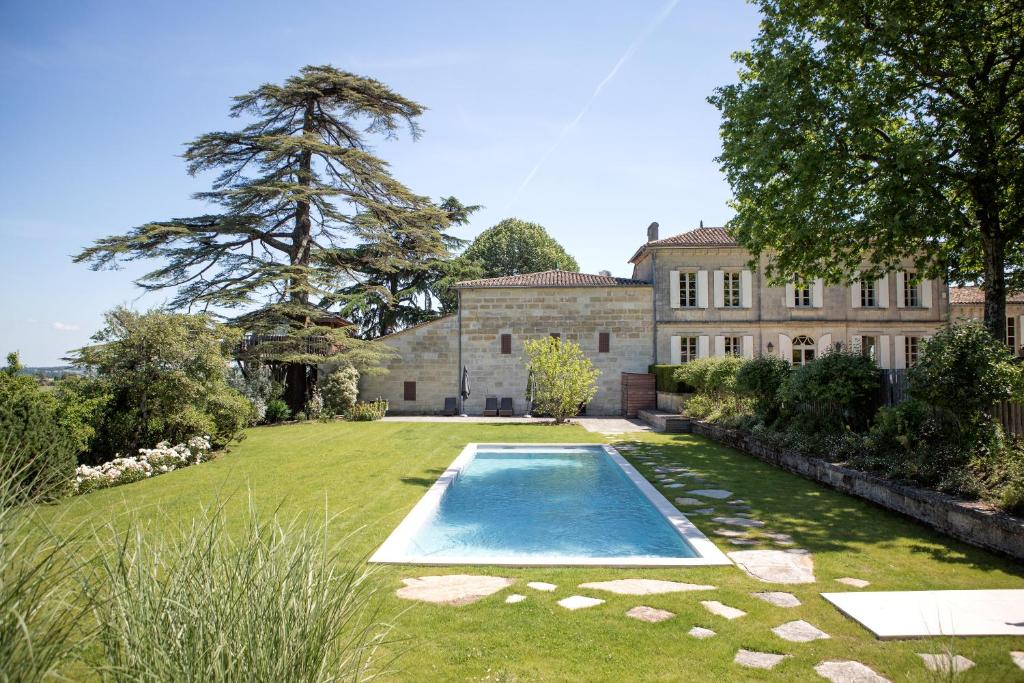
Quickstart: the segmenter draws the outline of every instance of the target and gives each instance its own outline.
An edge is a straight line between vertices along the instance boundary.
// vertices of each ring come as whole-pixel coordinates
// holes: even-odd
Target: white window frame
[[[903,297],[904,307],[911,308],[919,308],[923,306],[922,293],[922,281],[916,279],[916,272],[912,271],[905,271],[903,279]]]
[[[725,308],[741,308],[743,304],[742,274],[738,271],[723,271],[722,276],[722,306]]]
[[[735,335],[725,335],[723,338],[723,355],[726,356],[743,357],[743,337]]]
[[[906,335],[904,338],[904,351],[905,367],[909,368],[916,364],[920,356],[923,338],[915,335]]]
[[[813,306],[812,286],[808,284],[802,284],[794,283],[793,288],[793,307],[798,308],[809,308]]]
[[[814,360],[817,356],[817,345],[813,339],[806,335],[795,335],[791,341],[791,358],[787,359],[794,365],[805,365]]]
[[[699,345],[698,336],[680,336],[680,354],[679,363],[681,364],[696,360],[699,356]]]
[[[680,271],[678,281],[679,288],[678,292],[680,308],[697,308],[699,305],[699,292],[698,275],[697,271]]]
[[[1012,355],[1016,356],[1018,352],[1017,349],[1017,316],[1007,316],[1006,321],[1006,339],[1007,345]]]
[[[860,297],[859,306],[863,308],[875,308],[879,307],[878,302],[877,287],[878,281],[873,279],[865,278],[861,278],[859,284],[859,291]]]

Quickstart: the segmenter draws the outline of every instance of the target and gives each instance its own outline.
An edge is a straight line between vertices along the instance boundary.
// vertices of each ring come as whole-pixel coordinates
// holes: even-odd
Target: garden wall
[[[853,469],[764,444],[747,432],[727,429],[695,420],[691,424],[692,432],[737,449],[761,460],[905,515],[969,544],[1003,553],[1019,560],[1024,560],[1024,520],[975,502],[964,501],[945,494],[905,485]]]

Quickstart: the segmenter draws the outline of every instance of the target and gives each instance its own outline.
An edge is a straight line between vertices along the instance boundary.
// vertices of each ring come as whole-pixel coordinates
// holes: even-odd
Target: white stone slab
[[[763,582],[789,584],[814,583],[815,579],[813,573],[813,561],[809,553],[800,549],[790,550],[766,550],[734,551],[728,556],[749,575]]]
[[[514,604],[522,601],[526,599],[526,595],[516,594],[512,594],[507,596],[505,602],[508,604]]]
[[[869,586],[870,582],[865,580],[851,577],[843,577],[836,579],[836,581],[845,585],[857,588],[863,588]]]
[[[952,655],[948,653],[931,654],[925,653],[918,653],[918,656],[922,658],[927,669],[934,672],[949,673],[960,673],[969,669],[975,666],[975,662],[960,655]]]
[[[691,494],[707,498],[720,499],[725,499],[731,497],[733,492],[723,489],[699,489],[688,492]]]
[[[557,589],[557,585],[549,583],[543,582],[529,582],[526,586],[535,590],[546,592],[552,592]]]
[[[754,597],[758,598],[775,606],[788,608],[800,606],[802,604],[796,596],[787,592],[757,592],[750,594]]]
[[[891,683],[888,679],[881,676],[865,665],[859,662],[851,660],[821,662],[813,668],[819,675],[833,683]]]
[[[716,586],[685,583],[661,580],[647,579],[621,579],[602,582],[595,582],[580,584],[580,588],[606,591],[618,594],[629,595],[646,595],[693,591],[715,590]]]
[[[575,595],[558,601],[557,604],[562,607],[571,610],[583,609],[593,607],[604,603],[604,600],[588,597]]]
[[[765,669],[772,669],[791,655],[785,655],[752,651],[740,649],[734,658],[734,663],[750,668]]]
[[[830,639],[829,635],[811,624],[803,620],[796,620],[781,625],[772,629],[773,633],[787,641],[792,642],[809,642],[822,639]]]
[[[697,505],[702,505],[703,501],[694,498],[684,497],[676,498],[675,497],[674,502],[678,505],[690,506]]]
[[[689,636],[699,639],[705,639],[713,637],[718,634],[713,630],[697,626],[693,626],[688,632]]]
[[[1024,671],[1024,652],[1020,651],[1011,651],[1010,654],[1012,661],[1020,668]]]
[[[497,592],[511,585],[513,580],[501,577],[468,575],[443,575],[401,579],[406,586],[396,591],[397,596],[404,599],[451,605],[465,605]]]
[[[714,517],[712,521],[727,525],[751,528],[765,527],[765,523],[759,520],[742,517]]]
[[[731,538],[744,538],[748,535],[746,531],[741,531],[730,529],[715,529],[713,532],[714,534]]]
[[[647,606],[636,606],[626,612],[626,616],[631,618],[650,623],[656,623],[670,619],[676,615],[672,612]]]
[[[1024,589],[913,591],[821,593],[823,597],[849,617],[857,621],[881,639],[947,636],[1024,635]]]
[[[724,604],[718,601],[702,601],[701,604],[711,613],[725,618],[731,620],[745,616],[746,612]]]

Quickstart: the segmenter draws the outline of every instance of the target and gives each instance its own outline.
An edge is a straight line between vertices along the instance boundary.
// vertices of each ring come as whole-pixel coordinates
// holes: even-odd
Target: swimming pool
[[[370,562],[428,564],[481,564],[523,566],[592,565],[617,566],[671,566],[731,564],[726,557],[611,446],[588,444],[469,444],[375,553]]]

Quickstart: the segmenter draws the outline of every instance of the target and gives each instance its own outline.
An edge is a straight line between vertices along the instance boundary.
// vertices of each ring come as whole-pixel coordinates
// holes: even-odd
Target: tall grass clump
[[[374,584],[362,563],[342,557],[343,544],[328,544],[325,525],[281,524],[274,518],[263,521],[250,509],[243,532],[234,537],[227,532],[223,510],[205,516],[181,534],[148,534],[137,528],[127,532],[112,531],[118,550],[97,562],[91,597],[103,657],[96,672],[108,681],[177,681],[181,682],[250,681],[318,682],[371,679],[383,669],[373,656],[389,631],[377,618]]]

